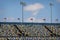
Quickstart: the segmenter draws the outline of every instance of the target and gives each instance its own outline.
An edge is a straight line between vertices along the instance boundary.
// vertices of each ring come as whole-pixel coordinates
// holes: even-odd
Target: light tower
[[[51,13],[51,24],[52,22],[52,8],[53,4],[51,3],[50,2]]]
[[[26,7],[26,3],[24,2],[20,2],[20,3],[22,6],[22,24],[24,21],[24,14],[23,16],[24,12],[24,9],[23,9],[25,5]]]

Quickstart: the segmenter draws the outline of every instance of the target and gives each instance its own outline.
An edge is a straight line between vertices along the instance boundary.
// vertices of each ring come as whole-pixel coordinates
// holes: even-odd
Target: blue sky
[[[26,6],[24,6],[24,22],[32,22],[30,19],[33,18],[33,22],[45,22],[42,20],[45,19],[47,20],[45,21],[46,23],[50,23],[51,22],[51,18],[50,17],[51,13],[49,3],[52,2],[53,3],[52,12],[52,19],[54,20],[52,20],[54,24],[56,22],[55,19],[59,19],[59,24],[60,22],[60,0],[32,0],[34,1],[30,0],[22,0],[23,1],[26,3]],[[22,18],[22,5],[20,5],[20,2],[21,0],[0,0],[0,20],[1,22],[5,20],[3,19],[6,18],[8,19],[5,21],[10,22],[19,22],[17,19],[18,18],[20,18],[20,22],[22,19],[21,16]]]

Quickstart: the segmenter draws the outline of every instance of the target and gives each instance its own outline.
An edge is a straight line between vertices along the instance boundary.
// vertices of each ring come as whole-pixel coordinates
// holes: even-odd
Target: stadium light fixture
[[[16,18],[18,19],[19,22],[20,20],[20,18]]]
[[[7,18],[4,18],[4,22],[6,22]]]
[[[33,18],[29,19],[32,21],[33,24]]]
[[[56,20],[57,24],[59,20],[57,18]]]
[[[45,23],[46,20],[47,19],[43,19]]]

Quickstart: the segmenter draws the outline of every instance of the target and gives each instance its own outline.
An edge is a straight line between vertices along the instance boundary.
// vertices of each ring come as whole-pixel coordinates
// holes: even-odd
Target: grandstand
[[[19,38],[22,39],[24,38],[25,40],[26,38],[23,37],[33,37],[31,38],[36,37],[37,38],[38,36],[38,39],[44,40],[44,38],[48,40],[49,38],[50,40],[53,39],[51,40],[56,39],[54,40],[58,39],[56,40],[60,39],[56,37],[60,37],[60,23],[26,23],[12,22],[0,22],[0,40],[2,39],[3,40],[7,40],[13,38],[14,40],[14,38],[18,40]]]

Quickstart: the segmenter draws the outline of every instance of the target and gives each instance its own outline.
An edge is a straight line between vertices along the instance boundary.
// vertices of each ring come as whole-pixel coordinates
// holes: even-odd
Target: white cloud
[[[35,11],[31,13],[34,15],[34,16],[38,14],[39,11]]]
[[[9,17],[8,16],[7,20],[15,20],[15,18]]]
[[[7,17],[6,21],[9,22],[13,22],[17,21],[15,18],[11,17]]]
[[[35,4],[28,5],[24,7],[24,10],[27,11],[36,11],[41,9],[45,7],[43,5],[39,3],[35,3]]]
[[[36,18],[32,17],[31,17],[27,18],[27,21],[25,22],[33,22],[31,21],[35,22]],[[30,19],[32,18],[33,20]]]
[[[34,22],[43,23],[45,21],[42,19],[38,19]]]
[[[39,3],[35,3],[35,4],[28,5],[23,8],[25,9],[23,10],[32,12],[32,16],[33,14],[34,16],[38,14],[40,12],[38,11],[44,8],[44,6],[43,5]]]
[[[30,18],[27,18],[26,22],[34,22],[43,23],[45,21],[42,19],[37,19],[33,17],[29,17]],[[33,20],[30,19],[32,18]]]

